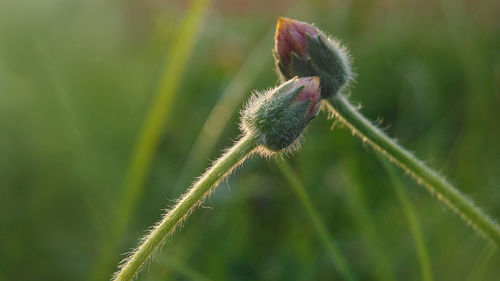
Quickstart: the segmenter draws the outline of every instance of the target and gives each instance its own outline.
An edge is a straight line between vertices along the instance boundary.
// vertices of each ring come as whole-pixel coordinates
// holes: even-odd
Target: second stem
[[[437,173],[426,165],[412,154],[394,141],[374,125],[359,112],[356,107],[349,103],[346,96],[339,93],[331,97],[325,101],[325,105],[330,112],[334,114],[337,120],[352,130],[352,132],[374,148],[386,156],[417,180],[418,183],[422,184],[439,199],[446,203],[450,208],[456,212],[468,223],[472,225],[474,229],[491,240],[495,244],[500,245],[500,227],[491,219],[469,199]]]

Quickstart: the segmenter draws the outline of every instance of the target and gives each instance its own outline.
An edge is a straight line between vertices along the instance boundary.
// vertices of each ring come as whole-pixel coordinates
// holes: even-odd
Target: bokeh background
[[[361,104],[367,117],[381,120],[386,132],[438,170],[492,216],[500,219],[500,29],[497,0],[427,0],[291,1],[209,0],[175,1],[147,0],[101,1],[101,0],[0,1],[0,280],[108,280],[122,257],[188,186],[238,135],[238,112],[253,89],[265,89],[277,84],[272,58],[274,28],[279,15],[312,22],[350,47],[358,80],[351,92],[351,99]],[[349,269],[358,280],[425,280],[421,264],[426,262],[434,280],[496,280],[500,274],[500,255],[445,206],[398,169],[387,169],[374,152],[344,128],[334,127],[324,111],[309,127],[301,151],[286,158],[308,194],[328,233],[327,240],[335,244]],[[153,263],[139,276],[139,280],[343,280],[302,202],[274,161],[254,158],[237,170],[170,238]],[[417,230],[411,231],[408,210],[415,210]],[[420,233],[423,243],[416,247],[415,233]]]

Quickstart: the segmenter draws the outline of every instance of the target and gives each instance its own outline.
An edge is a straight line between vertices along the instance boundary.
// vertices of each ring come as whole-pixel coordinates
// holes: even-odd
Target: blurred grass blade
[[[207,118],[189,153],[187,158],[184,163],[175,187],[176,192],[185,186],[187,181],[204,165],[210,154],[213,150],[224,129],[238,106],[249,93],[252,85],[264,68],[271,66],[271,56],[269,56],[269,46],[272,45],[272,34],[274,31],[274,26],[261,40],[248,57],[222,93],[219,100]]]
[[[349,269],[346,262],[340,252],[323,221],[313,204],[308,194],[304,185],[290,165],[284,160],[275,158],[275,162],[286,180],[288,181],[289,185],[295,193],[306,212],[313,225],[314,229],[319,237],[325,245],[334,265],[345,280],[357,280]]]
[[[219,100],[207,118],[188,155],[181,170],[179,178],[176,184],[175,191],[180,190],[193,175],[196,175],[208,159],[216,144],[238,106],[249,93],[252,85],[264,69],[272,66],[272,57],[270,54],[270,47],[273,43],[273,35],[276,27],[272,26],[261,39],[248,56],[238,71],[233,77],[221,95]],[[292,6],[285,14],[293,13],[293,11],[300,9],[300,3]]]
[[[416,248],[421,270],[422,280],[425,281],[432,281],[433,277],[431,265],[427,249],[416,210],[412,204],[408,199],[406,194],[395,170],[385,159],[378,155],[380,161],[389,175],[392,184],[391,184],[403,209],[404,213],[409,225],[410,230],[414,239]]]
[[[348,206],[352,213],[354,219],[359,228],[361,237],[365,240],[365,245],[369,255],[374,264],[375,276],[377,280],[384,281],[395,280],[386,251],[383,249],[385,248],[377,233],[376,226],[376,222],[369,209],[362,192],[353,180],[358,175],[353,175],[352,170],[357,168],[351,165],[349,168],[342,168],[342,170],[339,174],[344,176],[340,179],[345,182],[343,190],[345,191]],[[346,164],[340,164],[345,167],[348,167],[349,162],[343,162]]]
[[[163,128],[165,124],[183,73],[193,49],[200,29],[203,17],[208,8],[209,0],[195,0],[189,9],[178,34],[178,39],[167,58],[164,70],[157,93],[146,116],[139,136],[131,156],[123,186],[123,192],[118,202],[108,241],[103,247],[97,262],[96,270],[92,276],[91,280],[100,280],[113,270],[109,266],[116,263],[114,257],[121,237],[141,195],[145,179],[158,144]]]

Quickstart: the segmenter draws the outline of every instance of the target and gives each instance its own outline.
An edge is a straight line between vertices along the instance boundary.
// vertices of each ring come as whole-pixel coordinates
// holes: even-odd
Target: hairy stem
[[[296,195],[303,206],[317,234],[325,245],[332,259],[334,265],[342,276],[344,280],[352,281],[357,280],[349,269],[345,260],[341,254],[336,244],[333,240],[324,222],[318,213],[312,202],[311,198],[309,196],[303,183],[289,164],[284,160],[275,159],[276,164]]]
[[[140,246],[124,262],[120,269],[116,274],[113,280],[118,281],[125,281],[132,280],[144,264],[154,253],[161,245],[167,236],[174,230],[176,226],[186,218],[194,208],[202,203],[205,198],[220,181],[228,175],[249,156],[252,154],[259,145],[257,138],[253,134],[248,134],[240,139],[237,143],[212,165],[199,180],[195,182],[191,188],[178,202],[171,210],[167,212],[163,218],[154,228],[142,241]]]
[[[480,234],[496,244],[500,244],[500,228],[497,223],[492,220],[469,199],[455,188],[440,175],[414,156],[414,155],[398,144],[374,125],[358,111],[356,107],[349,103],[345,95],[339,93],[329,98],[325,103],[326,107],[337,119],[340,122],[352,130],[353,134],[361,138],[362,140],[387,157],[412,176],[419,183],[424,185],[431,193],[436,195],[438,199],[442,200],[448,207],[456,212]]]

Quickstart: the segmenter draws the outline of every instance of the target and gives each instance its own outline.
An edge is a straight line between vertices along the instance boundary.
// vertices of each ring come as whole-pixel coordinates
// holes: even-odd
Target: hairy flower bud
[[[346,50],[336,41],[328,38],[325,34],[312,25],[307,23],[290,19],[280,17],[278,21],[275,38],[275,42],[274,55],[278,71],[283,81],[296,76],[300,77],[317,76],[321,78],[321,94],[322,98],[326,98],[340,91],[349,84],[352,79],[352,74],[349,57]]]
[[[256,134],[260,139],[261,144],[271,151],[276,152],[284,150],[296,142],[309,122],[316,117],[319,107],[321,99],[319,81],[319,77],[312,77],[296,78],[296,77],[275,88],[260,94],[258,93],[254,94],[245,108],[242,112],[242,129],[248,133]]]

